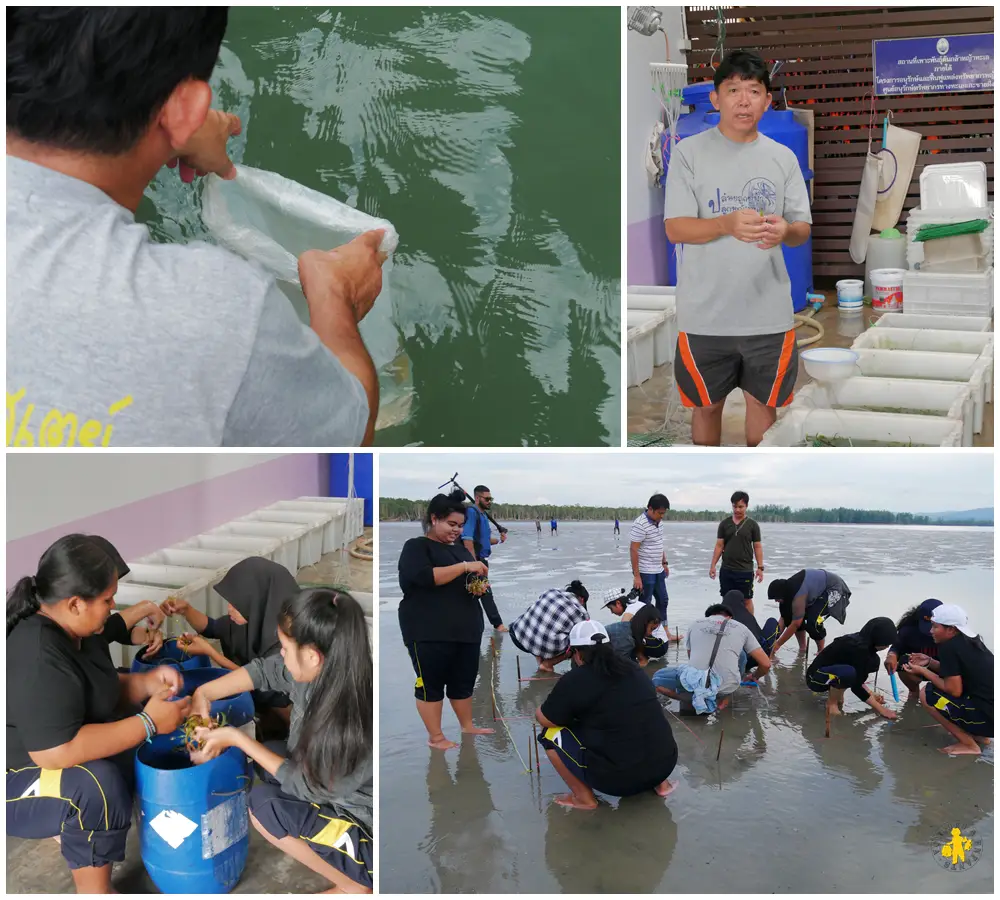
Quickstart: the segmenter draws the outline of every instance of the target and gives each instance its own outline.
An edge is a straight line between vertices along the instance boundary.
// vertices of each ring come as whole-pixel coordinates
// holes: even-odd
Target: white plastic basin
[[[272,560],[285,567],[294,576],[298,572],[299,538],[302,532],[290,532],[272,524],[233,522],[216,528],[185,543],[197,542],[202,546],[228,550],[239,553],[242,559],[256,554]]]
[[[962,423],[953,419],[933,417],[832,409],[790,409],[764,436],[760,446],[800,446],[806,441],[820,436],[839,445],[897,445],[957,447],[962,443]]]
[[[325,513],[312,514],[278,510],[260,510],[229,523],[226,527],[263,526],[273,529],[273,534],[282,534],[295,537],[298,547],[298,559],[297,564],[299,568],[315,564],[322,557],[323,537],[323,529],[330,516]]]
[[[926,315],[907,313],[903,312],[879,317],[873,327],[889,328],[947,330],[978,332],[989,332],[993,330],[990,317],[964,316]]]
[[[918,351],[928,351],[979,355],[994,343],[993,333],[963,331],[959,330],[932,330],[921,328],[889,328],[869,329],[858,337],[853,344],[854,349],[870,348],[875,349]]]
[[[303,512],[311,512],[322,511],[331,517],[324,527],[322,552],[325,554],[339,549],[351,541],[347,537],[347,523],[349,508],[346,502],[332,501],[325,504],[318,501],[308,500],[293,500],[291,501],[280,501],[271,505],[268,509]]]
[[[815,380],[824,383],[842,380],[858,374],[857,366],[858,356],[853,350],[841,348],[810,348],[801,352],[800,356],[808,375]]]

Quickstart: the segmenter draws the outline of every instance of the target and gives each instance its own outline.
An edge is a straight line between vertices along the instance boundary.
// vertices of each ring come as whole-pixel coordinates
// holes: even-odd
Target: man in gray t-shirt
[[[300,256],[299,271],[312,325],[305,328],[272,278],[227,250],[199,242],[183,245],[156,244],[134,215],[147,185],[165,164],[179,164],[184,182],[211,171],[223,178],[239,177],[226,152],[227,139],[241,129],[238,117],[209,109],[211,91],[208,82],[226,28],[226,8],[20,7],[8,12],[7,255],[7,446],[351,446],[371,440],[378,404],[377,374],[357,327],[381,290],[380,232],[370,232],[336,251],[312,250]]]
[[[679,335],[674,371],[682,404],[693,409],[692,436],[695,444],[719,445],[723,406],[727,395],[739,386],[747,399],[746,441],[754,447],[775,420],[777,408],[790,402],[798,369],[790,284],[780,245],[798,246],[809,240],[811,217],[807,189],[793,151],[758,132],[757,125],[771,101],[769,72],[763,60],[755,52],[733,51],[716,70],[711,100],[721,113],[718,126],[672,145],[665,190],[664,226],[669,240],[678,246],[677,310]]]

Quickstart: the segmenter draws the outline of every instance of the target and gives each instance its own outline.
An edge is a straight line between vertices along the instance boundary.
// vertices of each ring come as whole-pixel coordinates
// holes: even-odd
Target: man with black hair
[[[489,488],[481,484],[475,487],[473,492],[474,503],[466,507],[466,518],[461,537],[464,545],[475,558],[488,566],[493,545],[506,542],[506,531],[500,532],[499,537],[492,535],[490,524],[486,514],[492,506],[493,498]],[[507,626],[501,624],[496,626],[496,631],[507,632]],[[492,587],[487,590],[488,601],[493,601]]]
[[[642,592],[641,598],[645,603],[655,598],[655,604],[669,640],[679,640],[679,636],[670,636],[667,617],[668,596],[665,579],[669,576],[669,566],[664,549],[661,522],[669,507],[669,500],[663,493],[655,493],[648,501],[646,510],[634,520],[630,532],[630,557],[634,587]]]
[[[720,558],[722,563],[718,576],[721,596],[725,597],[730,590],[739,590],[749,602],[752,613],[754,577],[760,583],[764,578],[763,551],[759,524],[747,516],[749,496],[745,491],[735,491],[731,498],[732,516],[722,521],[717,529],[717,537],[709,572],[710,578],[715,579]],[[753,564],[755,557],[757,566],[755,571]]]
[[[780,246],[796,247],[809,240],[811,225],[809,198],[798,162],[792,150],[757,132],[758,123],[771,102],[769,70],[757,52],[737,50],[728,54],[715,72],[711,101],[720,114],[718,126],[672,144],[665,190],[665,231],[670,242],[683,246],[678,269],[677,304],[679,334],[674,372],[682,404],[693,409],[692,440],[698,445],[720,445],[724,400],[735,388],[741,388],[746,399],[745,435],[748,446],[756,446],[776,419],[776,409],[790,403],[798,370],[790,283]]]
[[[238,117],[213,109],[209,82],[227,25],[227,7],[114,7],[7,7],[7,445],[160,446],[345,446],[371,442],[378,405],[377,373],[357,327],[381,291],[380,231],[369,232],[341,248],[310,250],[299,257],[299,274],[311,316],[305,328],[274,280],[228,250],[202,243],[158,245],[134,218],[145,189],[164,165],[178,165],[183,182],[210,172],[227,179],[238,177],[225,145],[242,128]]]

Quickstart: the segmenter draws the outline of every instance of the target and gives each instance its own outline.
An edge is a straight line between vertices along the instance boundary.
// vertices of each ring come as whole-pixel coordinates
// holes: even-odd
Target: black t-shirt
[[[590,664],[573,669],[561,677],[541,707],[543,715],[551,722],[570,729],[585,748],[589,783],[592,788],[616,796],[629,796],[652,788],[667,778],[676,763],[677,746],[650,679],[638,666],[631,666],[627,674],[616,680],[603,679]]]
[[[484,606],[492,624],[497,625],[502,623],[491,595],[478,598],[466,589],[467,576],[463,574],[447,584],[435,585],[432,569],[475,560],[473,556],[461,543],[445,544],[423,537],[409,539],[404,545],[398,563],[399,583],[404,595],[399,605],[399,621],[404,642],[425,641],[447,641],[479,644],[484,630],[483,610]]]
[[[939,644],[939,676],[943,679],[957,675],[961,675],[963,694],[974,700],[977,706],[992,717],[994,656],[990,651],[979,646],[971,639],[959,632],[955,637]]]
[[[870,675],[879,668],[879,658],[877,653],[863,646],[857,639],[857,635],[852,634],[838,637],[817,654],[807,671],[808,676],[813,674],[817,669],[833,665],[848,665],[854,667],[856,675],[855,680],[849,687],[856,696],[863,701],[867,701],[871,694],[863,684]]]
[[[116,713],[121,693],[119,678],[108,651],[107,641],[102,634],[84,638],[78,650],[71,638],[53,620],[37,613],[18,623],[6,640],[7,747],[6,751],[7,769],[34,765],[27,752],[50,749],[71,741],[83,725],[115,721],[121,716]]]
[[[753,551],[753,544],[762,540],[759,524],[748,516],[737,526],[731,516],[720,523],[717,532],[717,539],[724,541],[724,548],[720,563],[726,568],[737,571],[751,571],[756,569]]]
[[[939,645],[934,642],[932,637],[923,634],[918,625],[905,625],[897,629],[897,638],[889,650],[900,657],[905,654],[922,653],[933,659],[938,659],[939,653]]]

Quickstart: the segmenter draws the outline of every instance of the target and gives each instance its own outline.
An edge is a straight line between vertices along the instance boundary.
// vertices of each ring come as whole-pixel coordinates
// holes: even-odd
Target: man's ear
[[[720,111],[718,91],[714,90],[710,92],[709,98],[715,110]]]
[[[211,104],[212,94],[211,89],[207,82],[189,78],[176,87],[158,114],[157,123],[164,132],[173,150],[180,151],[205,122]]]

